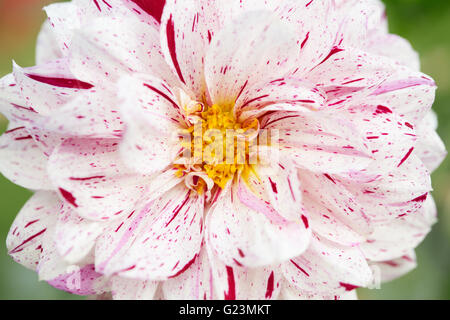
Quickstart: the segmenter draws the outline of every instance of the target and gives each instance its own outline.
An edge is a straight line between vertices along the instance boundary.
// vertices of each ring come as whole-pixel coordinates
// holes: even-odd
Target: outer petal
[[[57,39],[53,29],[49,21],[46,21],[42,26],[37,40],[36,55],[36,64],[43,64],[48,63],[54,60],[60,59],[64,56],[58,45]]]
[[[420,73],[400,69],[396,75],[388,79],[373,90],[369,96],[363,98],[363,103],[367,104],[388,106],[396,113],[400,115],[404,115],[407,120],[414,126],[421,122],[428,113],[435,99],[436,85],[434,81],[425,75]]]
[[[150,28],[158,28],[159,23],[152,19],[146,14],[133,15],[129,10],[138,7],[130,0],[109,0],[105,1],[89,0],[77,0],[66,3],[55,3],[45,7],[44,9],[54,30],[55,36],[61,50],[65,54],[70,51],[74,35],[77,30],[88,27],[97,19],[107,18],[112,20],[117,19],[134,19],[148,24]]]
[[[378,268],[380,279],[383,282],[388,282],[396,279],[406,274],[415,269],[417,265],[416,260],[416,255],[412,249],[409,253],[402,256],[398,258],[390,260],[371,263],[372,269],[377,270],[376,268]]]
[[[360,205],[365,208],[366,215],[374,222],[387,222],[395,218],[399,218],[408,214],[412,214],[422,207],[428,193],[432,188],[429,173],[420,160],[413,153],[401,166],[376,177],[365,181],[356,175],[353,181],[349,180],[341,180],[333,176],[337,185],[345,185],[347,190],[353,194],[353,196]]]
[[[430,172],[432,172],[437,169],[447,155],[447,152],[444,144],[439,136],[436,131],[437,127],[437,120],[436,116],[433,111],[428,113],[428,114],[418,126],[417,129],[418,143],[416,149],[416,153],[424,163]]]
[[[6,244],[10,255],[17,262],[30,269],[36,270],[42,250],[42,240],[44,235],[48,230],[56,222],[56,218],[62,204],[55,193],[43,191],[35,193],[20,211],[12,225],[6,240]]]
[[[145,190],[146,182],[150,177],[130,173],[124,165],[120,158],[115,140],[103,140],[99,141],[84,139],[74,140],[69,138],[52,154],[49,164],[49,170],[52,181],[67,204],[73,207],[81,217],[98,221],[104,221],[117,218],[122,215],[128,215],[133,209],[136,202]]]
[[[111,280],[111,286],[112,296],[114,300],[153,300],[155,296],[156,291],[158,287],[158,282],[152,281],[147,281],[128,279],[117,276],[113,276]]]
[[[77,263],[83,260],[91,251],[95,244],[96,239],[101,235],[108,225],[108,222],[102,222],[90,221],[80,217],[74,209],[68,204],[64,204],[63,206],[56,225],[55,232],[56,247],[61,258],[70,263]]]
[[[99,242],[96,249],[96,263],[97,269],[106,274],[117,273],[125,278],[163,280],[177,276],[186,270],[194,261],[199,253],[202,239],[203,217],[203,197],[195,195],[182,184],[180,184],[160,197],[150,202],[142,201],[142,207],[123,224],[116,227],[116,232],[106,232]]]
[[[282,266],[285,278],[292,285],[302,290],[316,294],[321,293],[329,295],[338,295],[354,289],[357,287],[369,285],[373,279],[371,270],[359,248],[346,247],[337,245],[324,239],[318,237],[314,237],[308,250],[300,256],[287,262]]]
[[[332,295],[329,293],[319,293],[319,294],[312,292],[305,291],[289,283],[288,281],[284,280],[282,284],[282,287],[280,295],[280,300],[358,300],[356,290],[353,290],[342,294],[336,295]]]
[[[153,27],[134,18],[131,13],[126,17],[104,18],[94,20],[90,24],[75,32],[71,47],[70,66],[75,75],[81,79],[97,84],[116,82],[121,76],[134,72],[140,72],[157,76],[170,82],[177,83],[163,57],[159,42],[159,32]]]
[[[262,300],[277,299],[281,288],[281,273],[278,268],[270,267],[251,268],[231,267],[226,265],[216,258],[213,258],[214,284],[216,296],[220,299],[231,300]]]
[[[119,105],[114,93],[102,90],[93,90],[81,93],[49,116],[39,118],[33,123],[40,128],[44,128],[53,134],[57,134],[66,137],[70,136],[92,138],[115,138],[120,137],[124,130],[124,124],[120,116]]]
[[[39,148],[29,131],[24,126],[11,128],[0,137],[0,172],[6,177],[15,183],[23,187],[36,190],[43,189],[51,189],[52,187],[47,172],[47,165],[48,159]]]
[[[228,266],[236,266],[259,267],[278,263],[301,254],[308,246],[311,230],[302,222],[290,222],[279,215],[273,208],[250,191],[241,181],[235,190],[229,190],[223,191],[208,213],[207,227],[207,240],[213,252]],[[251,225],[251,230],[247,227]]]
[[[397,114],[386,105],[371,106],[367,105],[362,105],[340,113],[341,118],[348,118],[354,127],[358,128],[360,137],[368,147],[371,155],[374,160],[365,172],[369,173],[378,173],[398,167],[402,166],[414,149],[417,140],[415,131],[411,124],[402,116]]]
[[[69,50],[72,38],[73,30],[81,27],[81,18],[78,14],[77,2],[81,1],[73,2],[57,3],[51,4],[45,7],[44,8],[48,18],[49,32],[53,33],[52,37],[56,43],[58,51],[64,56],[68,55]],[[39,50],[44,50],[44,48],[38,44]]]
[[[44,115],[48,114],[57,109],[66,103],[81,91],[92,89],[93,85],[89,83],[78,80],[73,75],[68,69],[67,61],[65,59],[61,60],[55,60],[48,64],[23,69],[14,64],[13,72],[16,82],[21,91],[21,94],[27,103],[27,107],[31,108],[37,112]]]
[[[215,295],[214,291],[215,287],[214,282],[214,276],[212,266],[204,245],[203,246],[195,260],[184,272],[177,276],[164,282],[162,288],[166,299],[171,300],[211,300],[215,299]]]
[[[338,181],[329,174],[314,174],[303,170],[299,172],[299,178],[301,182],[301,187],[303,192],[304,204],[310,214],[311,220],[311,225],[314,231],[328,239],[346,245],[351,245],[362,241],[371,233],[371,224],[365,208],[354,195],[340,185]]]
[[[406,254],[419,245],[430,231],[432,226],[436,221],[436,207],[433,199],[430,195],[416,199],[416,202],[424,202],[422,208],[413,213],[407,214],[387,223],[379,223],[374,225],[375,229],[373,233],[368,239],[366,243],[362,244],[361,248],[367,258],[373,261],[385,261],[395,259]]]
[[[400,64],[408,67],[419,72],[420,68],[420,61],[418,53],[414,50],[409,42],[405,39],[396,35],[383,33],[374,33],[376,34],[370,35],[366,49],[372,53],[386,56],[392,58]]]
[[[95,271],[94,265],[90,263],[91,259],[88,259],[79,265],[71,265],[65,262],[58,254],[53,237],[53,230],[49,230],[43,240],[43,248],[38,267],[39,279],[47,282],[57,289],[80,295],[92,295],[101,294],[108,291],[107,279]]]

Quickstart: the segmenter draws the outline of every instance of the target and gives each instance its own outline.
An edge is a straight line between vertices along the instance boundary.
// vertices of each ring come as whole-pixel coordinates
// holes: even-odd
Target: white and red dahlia
[[[407,41],[388,33],[384,8],[379,0],[75,0],[46,7],[48,18],[38,38],[37,66],[23,69],[14,63],[13,72],[0,81],[0,111],[11,121],[0,141],[0,170],[10,181],[36,192],[19,213],[6,240],[10,256],[19,263],[38,272],[39,278],[62,290],[82,295],[110,295],[117,299],[247,299],[352,298],[357,287],[368,287],[378,280],[392,280],[415,267],[414,248],[425,238],[437,216],[431,193],[430,174],[440,163],[447,152],[435,131],[437,123],[431,110],[436,88],[434,81],[419,71],[419,59]],[[238,134],[231,141],[232,151],[243,140],[243,153],[213,148],[214,162],[204,158],[204,153],[231,129]],[[250,145],[257,140],[256,162],[248,161],[254,154]],[[185,151],[194,151],[194,158],[184,158]],[[268,139],[261,139],[266,132],[277,132]],[[205,134],[212,129],[215,139]]]

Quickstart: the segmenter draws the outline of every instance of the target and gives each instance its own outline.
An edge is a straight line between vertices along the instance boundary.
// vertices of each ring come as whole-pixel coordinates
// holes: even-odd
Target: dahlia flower
[[[0,142],[0,171],[15,184],[36,191],[16,217],[6,242],[11,258],[38,273],[40,279],[59,289],[82,295],[96,295],[120,299],[354,299],[356,287],[372,287],[377,280],[393,280],[415,267],[414,248],[425,238],[437,216],[431,192],[430,173],[439,165],[447,152],[435,131],[437,122],[431,110],[436,88],[434,81],[420,72],[418,57],[406,40],[388,33],[383,5],[378,0],[225,0],[75,0],[46,6],[47,19],[38,38],[36,67],[23,68],[14,63],[12,73],[0,80],[0,111],[11,121]],[[231,130],[237,134],[224,149],[214,147]],[[205,155],[210,149],[214,158],[209,161]],[[183,154],[193,152],[195,157],[187,158]],[[235,152],[243,141],[242,153]]]

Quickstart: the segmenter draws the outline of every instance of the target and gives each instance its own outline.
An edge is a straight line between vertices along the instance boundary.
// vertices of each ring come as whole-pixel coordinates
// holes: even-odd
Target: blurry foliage
[[[423,71],[435,79],[439,87],[434,108],[439,117],[440,126],[438,131],[445,143],[450,140],[450,0],[385,0],[391,32],[401,35],[410,41],[415,49],[420,53]],[[438,208],[440,221],[417,251],[418,261],[418,268],[402,278],[387,284],[383,284],[381,290],[359,290],[359,297],[365,299],[450,299],[450,159],[447,159],[433,175],[434,194]],[[32,272],[13,262],[7,255],[5,245],[6,236],[17,212],[30,196],[30,192],[12,184],[0,175],[0,202],[2,207],[0,218],[0,299],[72,299],[77,297],[59,291],[42,282],[38,282],[36,273]],[[0,0],[0,76],[10,72],[12,58],[22,66],[30,66],[34,64],[34,46],[41,22],[45,19],[45,15],[41,10],[42,6],[55,1],[47,0]],[[6,121],[0,114],[0,133],[6,129]]]

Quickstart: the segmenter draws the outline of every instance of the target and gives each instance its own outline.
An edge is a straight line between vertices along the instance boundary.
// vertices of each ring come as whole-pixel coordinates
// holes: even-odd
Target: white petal
[[[256,267],[274,264],[281,262],[301,254],[308,246],[311,230],[302,222],[292,222],[285,219],[276,212],[272,207],[257,196],[241,181],[238,185],[236,190],[224,190],[208,214],[206,227],[207,231],[207,240],[213,251],[227,266],[239,266]],[[253,227],[248,228],[249,224]]]
[[[414,50],[408,40],[393,34],[380,33],[376,33],[369,37],[368,43],[366,48],[372,53],[386,56],[392,58],[400,64],[411,68],[411,69],[419,71],[420,69],[420,61],[418,53]]]
[[[296,43],[295,34],[288,25],[280,21],[274,13],[266,11],[256,11],[254,12],[246,13],[231,21],[215,36],[206,55],[205,66],[205,75],[212,102],[222,105],[232,105],[238,97],[240,92],[247,86],[252,86],[264,79],[268,82],[284,77],[290,71],[294,71],[298,61],[299,52]]]
[[[282,287],[280,295],[280,300],[357,300],[357,294],[355,289],[351,291],[337,295],[333,295],[329,293],[319,293],[306,291],[295,286],[289,283],[288,281],[284,280],[282,284]]]
[[[423,120],[417,127],[417,134],[418,142],[416,148],[416,153],[424,163],[430,172],[432,172],[439,167],[439,166],[445,158],[447,154],[446,148],[443,142],[439,136],[436,131],[437,127],[437,120],[436,116],[433,112],[429,112],[427,116]]]
[[[232,300],[266,300],[277,299],[280,292],[281,286],[280,284],[282,275],[277,268],[266,267],[254,268],[244,268],[227,266],[215,258],[213,270],[214,270],[215,280],[215,288],[216,294],[219,299]]]
[[[303,191],[304,204],[310,215],[312,229],[323,237],[342,244],[349,245],[357,244],[363,240],[370,234],[371,230],[370,221],[367,215],[365,207],[360,204],[358,200],[350,191],[346,190],[334,176],[327,174],[316,174],[302,170],[299,173],[300,184]]]
[[[41,191],[34,194],[17,215],[12,225],[6,240],[6,245],[11,256],[15,261],[30,269],[36,270],[42,250],[42,238],[49,228],[54,225],[61,206],[61,203],[55,193],[43,191]]]
[[[127,129],[121,144],[121,154],[126,164],[132,169],[138,172],[145,173],[151,173],[160,171],[168,166],[175,158],[178,154],[181,148],[178,142],[179,129],[183,127],[184,122],[182,117],[180,108],[174,95],[165,83],[160,80],[150,77],[128,77],[122,79],[120,83],[120,94],[124,101],[121,106],[122,116],[127,126]]]
[[[75,209],[80,216],[91,220],[104,221],[128,215],[134,209],[134,205],[145,190],[147,177],[137,174],[130,173],[121,160],[117,148],[117,141],[109,140],[68,139],[52,154],[49,164],[49,171],[52,180],[64,200]]]
[[[261,116],[265,112],[277,110],[277,104],[292,104],[292,111],[298,110],[302,107],[309,108],[314,110],[322,108],[325,104],[325,94],[314,88],[309,83],[297,78],[289,77],[276,80],[269,83],[265,82],[257,84],[253,87],[244,89],[236,102],[235,111],[239,117],[240,121],[244,121],[248,118]]]
[[[308,74],[306,79],[318,86],[352,86],[365,87],[379,84],[395,73],[398,66],[390,59],[380,56],[370,54],[354,48],[347,48],[335,47],[330,52],[327,57]]]
[[[53,238],[53,228],[44,236],[43,243],[43,248],[38,267],[39,280],[46,281],[55,288],[79,295],[90,295],[101,294],[109,290],[107,283],[107,279],[95,271],[95,266],[91,263],[92,257],[87,258],[87,260],[78,265],[71,265],[65,262],[59,255],[57,251],[55,242]]]
[[[60,59],[64,56],[58,45],[57,39],[54,31],[49,21],[46,21],[42,26],[37,40],[36,55],[36,64],[43,64],[48,63],[54,60]]]
[[[48,114],[57,109],[66,103],[77,94],[81,91],[92,89],[93,85],[89,83],[81,81],[75,78],[68,68],[67,60],[63,59],[53,61],[47,64],[29,68],[22,69],[18,65],[14,64],[13,72],[17,85],[20,88],[22,97],[25,99],[28,107],[43,115]]]
[[[365,258],[358,247],[350,247],[340,246],[324,239],[317,237],[313,237],[310,245],[306,252],[299,256],[283,264],[282,268],[286,279],[290,284],[304,291],[314,293],[320,293],[330,295],[338,295],[362,286],[366,286],[370,284],[372,280],[372,271],[367,263]]]
[[[429,172],[418,158],[413,153],[401,166],[386,172],[368,180],[364,181],[356,174],[353,180],[342,180],[336,179],[337,184],[345,185],[347,190],[352,193],[354,198],[364,209],[365,214],[374,222],[387,222],[395,218],[398,218],[408,214],[414,214],[417,210],[423,206],[423,202],[426,198],[429,191],[432,190]]]
[[[124,124],[120,116],[119,104],[114,94],[100,89],[85,92],[78,95],[55,112],[46,117],[42,117],[33,123],[38,127],[59,135],[92,138],[113,138],[120,137],[124,130]]]
[[[408,253],[420,244],[431,230],[431,226],[436,222],[436,207],[432,197],[428,194],[426,201],[424,196],[414,202],[423,202],[423,206],[415,212],[403,215],[403,216],[387,223],[382,223],[374,224],[374,231],[365,244],[361,244],[361,248],[365,256],[369,259],[375,261],[385,261],[395,259]]]
[[[396,113],[404,116],[414,126],[421,122],[428,113],[435,99],[436,85],[434,81],[424,74],[409,70],[400,69],[397,75],[390,78],[375,88],[369,96],[363,98],[362,103],[367,104],[388,106]]]
[[[203,219],[203,197],[195,195],[182,184],[180,184],[160,197],[150,202],[144,201],[135,214],[128,217],[124,225],[120,225],[115,230],[121,232],[107,232],[100,238],[96,248],[96,261],[97,269],[107,274],[116,273],[124,277],[131,278],[162,280],[177,276],[186,270],[189,266],[193,264],[199,252],[202,239]]]
[[[69,263],[77,263],[84,259],[90,252],[94,246],[97,238],[101,235],[108,225],[108,222],[100,222],[90,221],[80,217],[74,209],[68,204],[64,204],[59,215],[55,230],[56,246],[60,256]]]
[[[173,83],[177,83],[163,57],[159,43],[159,32],[155,28],[132,17],[131,12],[128,17],[121,17],[96,19],[88,25],[76,31],[72,40],[70,62],[71,69],[78,78],[97,84],[107,84],[118,80],[120,76],[135,72],[141,72],[154,75]]]
[[[42,189],[47,190],[52,188],[47,171],[47,167],[48,159],[40,149],[30,133],[24,126],[9,128],[0,138],[0,171],[6,178],[23,187],[36,190]]]
[[[206,91],[206,87],[204,71],[205,56],[213,37],[217,33],[227,17],[223,11],[228,4],[215,0],[185,0],[181,1],[171,0],[166,1],[166,2],[161,24],[161,40],[163,51],[167,61],[170,65],[173,73],[177,75],[180,81],[185,84],[197,99],[201,99]]]
[[[177,277],[164,281],[163,286],[162,286],[165,298],[169,300],[211,300],[215,299],[215,295],[214,291],[215,287],[214,282],[214,276],[211,263],[205,248],[203,246],[199,254],[191,266]]]
[[[114,276],[111,280],[111,286],[112,296],[114,300],[153,300],[158,286],[158,282],[152,281],[148,281],[136,280],[124,278],[118,276]]]
[[[390,260],[371,263],[371,267],[377,272],[379,272],[378,276],[380,276],[381,282],[388,282],[396,279],[403,276],[411,271],[416,268],[417,264],[416,259],[416,255],[412,249],[409,253],[402,256],[398,258]],[[377,276],[376,272],[374,276]]]
[[[291,163],[281,160],[269,166],[259,166],[256,170],[259,178],[259,182],[264,186],[265,193],[262,197],[267,199],[276,211],[283,217],[288,220],[293,221],[303,222],[308,229],[308,216],[305,211],[302,204],[302,197],[299,180],[297,176],[297,170]],[[250,185],[248,180],[247,184],[251,189],[254,185],[253,183]]]
[[[278,130],[280,138],[279,143],[280,150],[282,155],[294,161],[295,165],[299,167],[318,172],[337,173],[343,173],[361,170],[365,168],[369,165],[371,158],[371,154],[361,138],[357,128],[349,121],[348,117],[341,117],[339,112],[332,113],[327,111],[310,112],[306,111],[304,112],[276,112],[266,116],[261,119],[261,128],[269,130]]]

